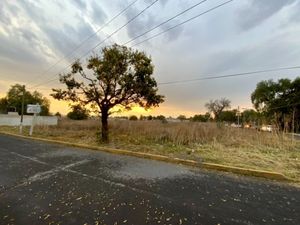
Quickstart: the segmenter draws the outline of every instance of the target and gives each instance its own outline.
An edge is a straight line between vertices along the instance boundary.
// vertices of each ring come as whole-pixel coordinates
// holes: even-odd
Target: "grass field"
[[[260,169],[282,173],[288,177],[300,181],[300,141],[291,141],[291,138],[279,133],[271,133],[259,132],[255,130],[224,127],[217,127],[215,123],[178,122],[174,123],[163,123],[159,121],[139,121],[117,120],[112,119],[109,123],[110,129],[110,143],[104,146],[165,155],[208,162],[219,163],[246,168]],[[61,119],[58,126],[43,126],[35,127],[34,136],[44,137],[59,140],[92,145],[104,145],[99,140],[100,132],[100,122],[96,120],[76,121]],[[0,127],[0,130],[18,133],[18,127]],[[25,132],[28,132],[28,128],[25,128]]]

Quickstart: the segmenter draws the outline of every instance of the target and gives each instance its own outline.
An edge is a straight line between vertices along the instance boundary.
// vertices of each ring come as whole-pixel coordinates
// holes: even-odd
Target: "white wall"
[[[20,125],[20,122],[21,116],[16,115],[0,114],[0,126],[16,126]],[[57,125],[58,121],[58,118],[55,116],[37,116],[37,118],[35,124],[36,125]],[[24,115],[23,120],[23,124],[24,126],[28,126],[31,125],[33,118],[33,116],[29,115]]]

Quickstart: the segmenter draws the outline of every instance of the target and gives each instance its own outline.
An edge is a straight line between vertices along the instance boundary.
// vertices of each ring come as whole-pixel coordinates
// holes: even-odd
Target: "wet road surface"
[[[280,225],[289,224],[300,225],[300,189],[286,185],[261,179],[243,177],[214,172],[149,160],[80,149],[0,135],[0,224],[105,224],[109,225],[120,224],[199,224],[208,225],[243,224],[247,225],[268,224],[276,224]]]

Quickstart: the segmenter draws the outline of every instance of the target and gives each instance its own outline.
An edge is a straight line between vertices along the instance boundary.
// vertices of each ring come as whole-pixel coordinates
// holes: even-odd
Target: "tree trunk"
[[[108,110],[101,110],[101,114],[102,130],[101,135],[102,139],[102,142],[107,143],[109,142],[109,138],[108,121]]]

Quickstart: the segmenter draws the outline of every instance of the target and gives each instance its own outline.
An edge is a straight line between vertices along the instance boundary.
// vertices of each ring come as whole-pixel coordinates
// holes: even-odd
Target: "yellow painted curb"
[[[117,149],[106,147],[100,147],[87,145],[54,140],[44,138],[25,136],[7,132],[1,131],[0,130],[0,134],[10,135],[12,136],[29,139],[34,140],[47,142],[56,144],[60,144],[69,146],[90,149],[97,150],[101,151],[115,154],[132,156],[149,159],[162,161],[190,166],[207,169],[222,171],[251,176],[267,178],[268,179],[283,181],[293,181],[280,173],[251,169],[247,169],[239,167],[230,166],[218,164],[210,163],[201,163],[193,160],[189,160],[177,158],[171,158],[166,156],[154,154],[149,153],[137,152],[126,150]]]
[[[259,177],[261,177],[269,179],[285,181],[292,181],[281,173],[266,171],[261,170],[249,169],[238,167],[224,165],[211,163],[202,163],[202,168],[209,169],[217,170],[235,173],[245,175]]]

